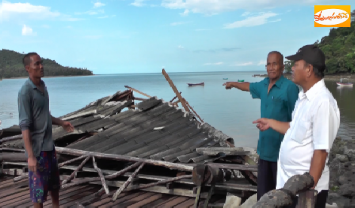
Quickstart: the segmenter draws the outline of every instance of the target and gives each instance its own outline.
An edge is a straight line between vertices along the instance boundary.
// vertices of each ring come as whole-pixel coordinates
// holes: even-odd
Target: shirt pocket
[[[302,144],[303,140],[308,137],[311,136],[312,132],[311,127],[311,122],[307,121],[303,119],[302,119],[300,120],[299,120],[294,128],[293,132],[291,136],[291,139],[295,141],[300,144]]]

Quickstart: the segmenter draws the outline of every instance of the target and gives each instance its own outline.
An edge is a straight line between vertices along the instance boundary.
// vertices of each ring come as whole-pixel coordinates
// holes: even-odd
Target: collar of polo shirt
[[[299,93],[299,99],[301,100],[305,98],[309,99],[307,100],[312,100],[316,95],[316,94],[319,90],[321,88],[325,86],[325,84],[324,79],[322,79],[315,84],[305,93],[304,94],[303,88]]]
[[[282,74],[281,77],[276,81],[275,86],[278,86],[276,87],[281,88],[283,81],[284,77]],[[270,83],[270,79],[267,77],[264,81],[264,85],[266,85]]]

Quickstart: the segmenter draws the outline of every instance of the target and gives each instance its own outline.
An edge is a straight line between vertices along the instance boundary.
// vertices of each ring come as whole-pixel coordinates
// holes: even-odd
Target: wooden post
[[[184,100],[174,84],[173,83],[169,76],[164,69],[162,69],[162,73],[168,82],[169,84],[172,88],[176,95],[179,99],[182,105],[186,111],[186,112],[190,112],[190,111],[185,102],[184,101],[186,100]]]
[[[82,159],[87,157],[87,155],[83,155],[78,157],[77,157],[67,161],[63,162],[58,165],[59,168],[63,166],[71,163]]]
[[[137,168],[123,185],[118,189],[114,195],[113,194],[112,200],[115,201],[121,192],[130,184],[132,180],[137,174],[145,164],[146,163],[141,163],[141,165]]]
[[[159,181],[154,183],[147,184],[136,186],[138,187],[133,187],[126,190],[126,191],[130,191],[139,189],[143,189],[148,188],[159,185],[160,184],[164,184],[175,181],[187,178],[192,178],[192,175],[182,175],[184,176],[180,176],[164,180]]]

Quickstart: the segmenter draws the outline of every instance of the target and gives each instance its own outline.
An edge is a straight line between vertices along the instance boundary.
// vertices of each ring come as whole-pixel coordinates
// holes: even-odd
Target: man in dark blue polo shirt
[[[44,75],[44,70],[41,57],[36,53],[29,53],[24,56],[23,61],[24,66],[29,75],[29,79],[24,84],[21,88],[18,94],[19,123],[22,133],[25,148],[28,159],[29,176],[30,196],[35,208],[36,207],[43,207],[43,202],[46,201],[48,191],[51,191],[52,207],[59,207],[59,190],[60,184],[58,167],[56,157],[54,142],[52,138],[52,124],[59,125],[69,132],[73,131],[73,127],[70,122],[60,120],[60,119],[51,116],[49,109],[49,98],[47,89],[45,84],[41,79]]]
[[[291,121],[292,116],[291,115],[295,105],[296,100],[298,99],[299,88],[294,83],[283,76],[284,65],[283,62],[283,55],[279,52],[273,51],[268,54],[266,67],[268,75],[268,77],[259,82],[253,83],[243,82],[245,83],[233,82],[228,82],[223,85],[228,89],[235,88],[245,91],[249,91],[254,99],[256,98],[261,100],[261,117],[266,118],[270,118],[281,121]],[[267,192],[276,188],[277,162],[281,143],[283,139],[284,135],[279,133],[272,129],[268,129],[267,131],[260,131],[257,148],[257,152],[259,155],[257,189],[257,198],[258,200]]]

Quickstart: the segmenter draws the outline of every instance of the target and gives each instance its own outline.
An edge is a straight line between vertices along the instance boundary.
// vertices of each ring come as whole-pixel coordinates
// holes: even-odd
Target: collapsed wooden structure
[[[67,133],[61,127],[53,126],[53,138],[55,142],[58,158],[62,183],[62,192],[74,188],[77,192],[80,188],[91,190],[85,198],[70,201],[73,206],[95,206],[100,204],[108,207],[116,205],[138,193],[145,194],[146,204],[142,200],[129,205],[152,207],[167,203],[179,207],[195,207],[202,206],[207,207],[224,202],[226,193],[230,192],[245,199],[256,192],[256,176],[257,168],[253,150],[241,147],[235,147],[232,138],[217,130],[202,120],[181,95],[163,69],[163,74],[176,94],[175,98],[168,102],[147,95],[126,85],[127,90],[100,99],[74,112],[64,115],[61,119],[70,121],[75,128],[74,132]],[[0,182],[0,206],[16,204],[21,207],[29,202],[25,200],[18,202],[13,196],[17,189],[24,189],[24,183],[27,179],[27,162],[21,135],[0,137],[1,166],[0,175],[11,175],[15,178],[5,177],[4,181]],[[148,98],[139,98],[134,96],[133,92],[138,93]],[[177,108],[180,102],[184,109]],[[173,102],[177,97],[178,101]],[[175,200],[176,204],[171,203]]]

